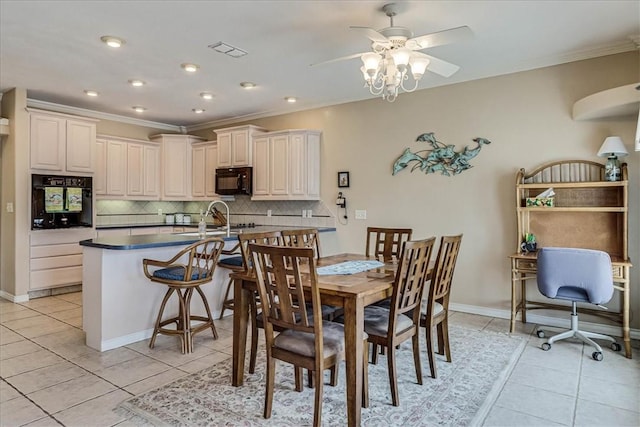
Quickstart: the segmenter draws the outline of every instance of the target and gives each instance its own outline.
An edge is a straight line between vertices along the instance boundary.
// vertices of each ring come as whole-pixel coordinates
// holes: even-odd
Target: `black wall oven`
[[[42,175],[32,174],[32,218],[31,229],[50,229],[93,226],[92,201],[92,177],[61,176],[55,175]]]

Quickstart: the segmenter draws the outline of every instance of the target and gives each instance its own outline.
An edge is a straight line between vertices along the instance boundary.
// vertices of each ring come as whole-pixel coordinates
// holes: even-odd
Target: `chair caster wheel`
[[[543,330],[537,330],[537,332],[536,333],[539,338],[545,338],[545,334]]]
[[[621,345],[616,342],[613,342],[611,345],[611,349],[614,351],[618,352],[621,351],[622,348]]]
[[[549,351],[551,348],[551,344],[545,342],[545,343],[542,344],[541,347],[544,351]]]
[[[603,359],[603,354],[601,352],[595,351],[597,352],[593,352],[592,357],[594,360],[598,361],[602,361]]]

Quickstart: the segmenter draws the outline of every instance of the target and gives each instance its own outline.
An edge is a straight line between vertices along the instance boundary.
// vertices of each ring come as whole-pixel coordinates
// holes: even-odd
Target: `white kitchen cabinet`
[[[186,200],[191,199],[192,173],[192,143],[202,141],[205,139],[189,135],[167,134],[161,134],[150,137],[152,141],[160,143],[161,151],[161,200]]]
[[[127,144],[125,141],[117,140],[106,140],[106,195],[111,196],[126,196],[127,161]]]
[[[30,165],[32,169],[62,172],[85,173],[94,173],[94,152],[96,137],[96,120],[56,113],[52,113],[38,110],[30,110]]]
[[[257,137],[267,130],[253,125],[246,125],[235,127],[215,130],[217,135],[218,157],[217,168],[229,167],[253,166],[253,139]]]
[[[142,200],[147,199],[158,199],[160,195],[160,148],[157,144],[153,144],[138,142],[127,142],[127,190],[126,195],[131,198]]]
[[[77,242],[95,237],[95,230],[89,228],[85,229],[43,230],[32,231],[30,237],[30,290],[36,290],[82,284],[82,248]]]
[[[105,195],[107,191],[106,186],[107,169],[106,148],[107,140],[97,138],[95,145],[95,172],[93,182],[95,196],[100,196]]]
[[[287,130],[283,131],[265,133],[254,140],[253,193],[252,200],[319,200],[320,196],[319,186],[320,178],[320,132],[311,130]]]
[[[215,141],[209,141],[202,143],[196,143],[192,144],[192,194],[193,199],[215,197],[215,170],[217,166],[217,146]]]

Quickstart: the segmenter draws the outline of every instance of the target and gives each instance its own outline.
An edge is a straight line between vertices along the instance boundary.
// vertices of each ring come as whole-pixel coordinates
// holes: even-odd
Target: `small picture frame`
[[[338,172],[338,187],[341,188],[348,188],[349,186],[349,172],[345,171],[341,172]]]

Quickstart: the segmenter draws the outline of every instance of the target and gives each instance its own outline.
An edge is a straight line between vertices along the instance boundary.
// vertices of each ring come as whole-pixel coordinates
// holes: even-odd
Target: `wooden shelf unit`
[[[628,255],[628,174],[626,162],[621,165],[621,181],[614,182],[604,181],[604,165],[587,160],[565,160],[545,164],[530,172],[520,169],[516,177],[516,208],[518,229],[515,255],[511,255],[512,289],[511,332],[515,330],[515,320],[518,312],[522,312],[522,321],[526,323],[526,311],[531,309],[566,308],[560,305],[526,300],[526,282],[534,282],[537,266],[536,253],[522,254],[520,247],[526,233],[534,233],[538,247],[552,246],[594,249],[607,252],[611,257],[613,266],[614,288],[620,291],[622,313],[617,313],[586,309],[580,311],[616,321],[621,325],[626,357],[631,358],[629,327],[629,272],[631,265]],[[537,196],[550,187],[555,191],[553,207],[526,207],[526,199]]]

